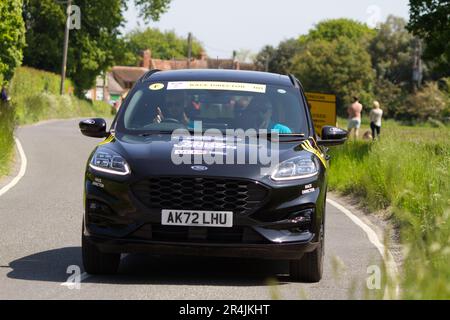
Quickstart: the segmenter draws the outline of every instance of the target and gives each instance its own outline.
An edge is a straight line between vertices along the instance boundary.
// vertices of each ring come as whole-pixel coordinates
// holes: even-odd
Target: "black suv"
[[[148,253],[153,254],[236,257],[289,260],[291,277],[295,281],[318,282],[322,276],[324,247],[328,157],[326,153],[327,147],[344,143],[348,132],[334,127],[325,127],[319,139],[315,132],[307,101],[300,83],[295,77],[259,72],[212,70],[195,70],[163,71],[153,70],[144,75],[131,90],[119,110],[108,133],[104,119],[91,119],[80,122],[81,132],[87,136],[106,139],[96,147],[89,158],[85,175],[85,211],[82,236],[82,251],[85,270],[92,274],[109,274],[117,272],[121,253]]]

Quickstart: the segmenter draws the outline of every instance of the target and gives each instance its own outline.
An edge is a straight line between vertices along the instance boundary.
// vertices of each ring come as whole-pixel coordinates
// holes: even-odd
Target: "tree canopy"
[[[73,2],[81,8],[81,29],[71,31],[68,55],[67,74],[74,81],[77,93],[81,95],[82,91],[92,87],[97,76],[111,66],[118,59],[123,57],[123,52],[119,51],[125,47],[120,37],[120,28],[125,21],[123,13],[129,3],[125,0],[77,0]],[[64,3],[51,0],[25,0],[23,16],[25,20],[27,31],[26,35],[27,47],[24,52],[24,64],[41,69],[54,72],[59,72],[61,67],[63,38],[66,19],[66,7]],[[147,19],[159,19],[160,15],[165,12],[170,4],[170,0],[134,0],[135,4],[140,10],[142,16]]]
[[[15,68],[21,64],[22,60],[22,50],[25,45],[25,31],[24,22],[22,16],[22,0],[2,0],[0,3],[0,60],[0,80],[5,81],[10,80],[13,75]]]
[[[300,45],[297,50],[298,52],[290,63],[293,72],[303,83],[306,90],[336,94],[340,102],[338,106],[342,114],[345,104],[350,102],[352,97],[356,95],[362,98],[363,102],[368,102],[372,96],[374,79],[374,73],[368,47],[376,32],[364,24],[348,19],[336,19],[321,22],[307,34],[300,37],[298,41]]]
[[[188,47],[188,42],[186,37],[180,37],[173,31],[169,31],[163,32],[157,29],[152,28],[148,28],[142,31],[140,30],[135,30],[126,35],[125,40],[124,38],[126,49],[130,54],[123,64],[136,65],[140,58],[141,51],[147,49],[151,49],[153,58],[163,59],[182,58],[187,57]],[[197,40],[193,39],[192,44],[192,57],[200,57],[203,50],[202,46]]]
[[[436,78],[450,76],[450,0],[410,0],[410,21],[407,28],[414,34],[418,36],[425,41],[424,59],[432,61],[434,65],[434,69],[437,73]]]
[[[371,63],[371,58],[368,52],[361,46],[350,39],[341,37],[331,41],[321,40],[316,40],[308,42],[305,47],[300,53],[296,55],[293,61],[293,73],[300,79],[307,90],[312,91],[330,93],[336,94],[342,103],[350,103],[352,96],[360,96],[366,103],[371,97],[374,75]],[[340,103],[340,111],[344,110],[344,105]]]

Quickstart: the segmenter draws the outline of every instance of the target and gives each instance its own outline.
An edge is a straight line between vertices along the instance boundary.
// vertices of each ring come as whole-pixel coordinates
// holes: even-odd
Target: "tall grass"
[[[102,102],[96,102],[92,103],[86,100],[81,100],[71,95],[59,96],[60,81],[60,77],[54,74],[26,67],[22,67],[17,69],[11,83],[10,92],[16,113],[16,117],[19,124],[28,124],[44,120],[59,118],[59,119],[75,117],[104,116],[104,117],[111,116],[111,108],[106,104]],[[66,92],[70,91],[73,86],[69,79],[66,83]]]
[[[385,129],[381,140],[376,142],[353,141],[332,151],[332,158],[330,174],[330,188],[345,194],[353,194],[359,197],[370,210],[387,209],[391,212],[394,223],[400,228],[401,242],[406,247],[404,268],[402,276],[403,299],[450,299],[450,157],[450,128],[437,129],[422,127],[405,127],[391,124]]]
[[[14,146],[13,133],[15,125],[29,124],[44,120],[53,119],[59,119],[77,117],[92,117],[94,116],[105,117],[111,116],[111,108],[108,104],[101,102],[96,102],[92,103],[86,100],[79,99],[71,95],[59,96],[60,76],[51,73],[25,67],[17,68],[9,87],[9,95],[12,101],[0,104],[0,177],[7,174],[10,165]],[[66,92],[70,91],[72,84],[69,79],[66,83]]]
[[[6,103],[0,102],[0,177],[8,173],[9,164],[12,158],[14,148],[13,132],[14,134],[14,109],[10,105]]]

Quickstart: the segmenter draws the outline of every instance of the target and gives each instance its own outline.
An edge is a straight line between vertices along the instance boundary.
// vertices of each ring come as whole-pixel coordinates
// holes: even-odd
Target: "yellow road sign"
[[[335,95],[315,93],[306,93],[307,100],[311,106],[311,112],[316,132],[320,137],[323,126],[336,126],[337,121],[336,104],[336,97]]]

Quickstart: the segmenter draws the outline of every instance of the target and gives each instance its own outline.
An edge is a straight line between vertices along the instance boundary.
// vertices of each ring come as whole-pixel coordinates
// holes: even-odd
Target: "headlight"
[[[116,175],[127,176],[131,171],[129,166],[123,157],[111,150],[102,149],[96,151],[89,165],[89,166],[95,170]]]
[[[272,179],[276,181],[281,181],[301,179],[308,178],[318,175],[318,167],[312,156],[308,155],[304,155],[294,158],[290,159],[279,164],[271,176]]]

